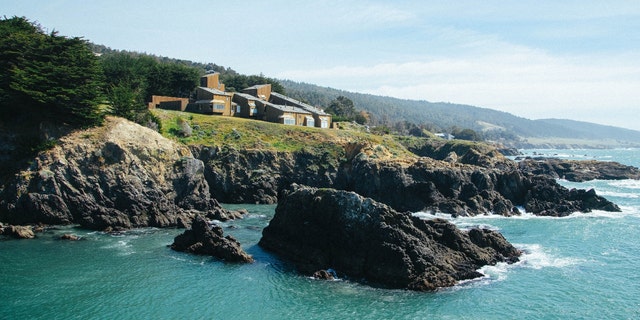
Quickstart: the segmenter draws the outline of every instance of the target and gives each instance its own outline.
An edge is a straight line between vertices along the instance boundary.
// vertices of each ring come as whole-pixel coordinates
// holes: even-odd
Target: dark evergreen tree
[[[201,71],[197,68],[188,66],[175,61],[161,62],[152,56],[123,52],[113,52],[102,56],[100,60],[106,81],[110,110],[112,114],[123,117],[141,124],[147,125],[152,117],[146,106],[146,102],[151,100],[152,95],[156,95],[180,97],[188,97],[197,85]]]
[[[95,55],[91,52],[87,43],[80,38],[69,38],[58,35],[56,31],[46,34],[39,25],[20,17],[0,19],[0,105],[4,112],[24,112],[23,108],[28,108],[42,117],[75,126],[89,126],[99,124],[103,119],[102,73]]]

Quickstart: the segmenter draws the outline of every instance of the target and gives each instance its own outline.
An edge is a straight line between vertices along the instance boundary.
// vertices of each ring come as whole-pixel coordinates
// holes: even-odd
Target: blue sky
[[[162,1],[0,0],[0,14],[7,16],[24,16],[66,36],[78,36],[115,49],[131,50],[202,62],[212,62],[248,74],[260,74],[347,90],[412,99],[460,103],[500,110],[531,119],[548,118],[564,118],[618,126],[640,131],[640,1],[493,1],[305,1]]]

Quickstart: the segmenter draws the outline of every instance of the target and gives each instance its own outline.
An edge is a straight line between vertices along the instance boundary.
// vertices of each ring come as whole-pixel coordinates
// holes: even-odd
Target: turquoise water
[[[36,240],[0,241],[0,319],[426,319],[638,319],[640,314],[640,181],[625,180],[578,183],[560,182],[570,187],[594,188],[623,208],[623,213],[605,213],[575,214],[566,218],[542,218],[526,215],[516,218],[484,217],[451,219],[462,228],[479,225],[500,230],[507,239],[526,252],[521,262],[514,265],[499,265],[482,269],[485,277],[433,293],[377,289],[346,281],[318,281],[296,274],[290,265],[280,261],[256,245],[275,208],[271,205],[227,206],[233,208],[247,208],[250,213],[245,219],[224,224],[225,231],[239,239],[257,262],[250,265],[225,264],[211,258],[175,252],[166,247],[182,229],[144,229],[113,235],[66,227],[41,234]],[[639,150],[596,150],[548,151],[570,157],[596,157],[600,160],[615,160],[640,167]],[[59,235],[70,232],[81,235],[85,240],[73,242],[55,240]]]

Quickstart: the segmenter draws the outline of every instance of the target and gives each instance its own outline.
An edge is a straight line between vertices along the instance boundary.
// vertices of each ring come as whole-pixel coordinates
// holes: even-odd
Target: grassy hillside
[[[334,150],[330,152],[337,155],[344,151],[344,146],[349,143],[358,143],[384,147],[391,157],[414,157],[394,136],[390,135],[381,136],[367,133],[360,127],[345,123],[343,129],[325,129],[296,126],[290,126],[267,122],[240,118],[205,115],[164,110],[154,110],[153,113],[162,121],[162,135],[189,145],[202,145],[223,147],[227,146],[239,149],[256,149],[289,152],[302,151],[314,152],[313,149]],[[182,135],[181,122],[187,122],[193,131],[189,137]]]

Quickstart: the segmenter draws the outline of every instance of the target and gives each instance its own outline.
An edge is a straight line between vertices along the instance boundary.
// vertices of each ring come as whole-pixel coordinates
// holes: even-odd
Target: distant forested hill
[[[304,83],[282,80],[281,82],[289,96],[320,106],[328,106],[332,100],[340,96],[344,96],[352,100],[356,108],[372,113],[373,124],[385,124],[405,121],[417,124],[424,124],[437,130],[446,131],[454,127],[471,129],[482,133],[490,139],[521,147],[547,146],[566,147],[606,147],[640,147],[640,131],[631,130],[576,121],[551,119],[533,120],[515,116],[510,113],[467,105],[439,102],[409,100],[351,92]]]

